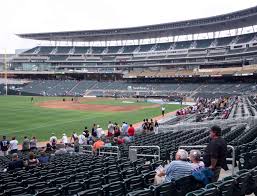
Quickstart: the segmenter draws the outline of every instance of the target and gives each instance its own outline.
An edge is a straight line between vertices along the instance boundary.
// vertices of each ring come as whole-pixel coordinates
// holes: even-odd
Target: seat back
[[[81,196],[102,196],[103,194],[103,190],[99,188],[95,188],[93,189],[89,189],[85,191],[80,192],[76,195]]]
[[[150,188],[154,190],[154,195],[157,196],[166,196],[175,195],[176,193],[176,188],[175,183],[171,182],[167,182],[169,183],[164,183],[159,185],[155,187],[152,187]]]
[[[176,187],[177,196],[183,196],[187,194],[189,192],[193,191],[197,189],[197,182],[194,178],[194,177],[190,175],[191,176],[186,176],[179,179],[175,181]]]
[[[111,195],[109,196],[122,196],[126,195],[125,186],[124,182],[120,181],[119,181],[117,182],[116,182],[109,184],[104,187],[104,191],[103,189],[105,195],[107,196]]]
[[[127,194],[127,196],[153,196],[154,193],[153,190],[149,189],[145,189],[145,190],[134,191]]]
[[[36,194],[36,196],[61,196],[61,190],[58,188],[54,187],[52,188],[48,188],[41,191]]]

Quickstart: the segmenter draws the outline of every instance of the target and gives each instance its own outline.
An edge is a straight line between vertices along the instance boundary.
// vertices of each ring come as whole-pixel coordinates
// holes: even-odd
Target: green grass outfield
[[[63,132],[69,136],[74,131],[80,133],[86,125],[91,130],[92,123],[100,124],[105,130],[107,127],[108,121],[116,122],[120,124],[124,121],[131,123],[136,123],[141,121],[145,118],[151,118],[160,115],[161,111],[160,108],[147,108],[131,112],[100,112],[54,109],[43,108],[36,106],[30,102],[30,97],[20,96],[0,96],[0,136],[5,135],[9,138],[15,135],[20,143],[25,135],[29,137],[36,136],[40,142],[48,140],[52,132],[56,133],[57,137],[60,138]],[[112,100],[101,99],[94,101],[94,104],[121,105],[123,104],[120,100]],[[57,97],[34,97],[35,102],[38,102],[50,100],[60,100],[63,98]],[[166,105],[166,112],[170,112],[179,109],[181,105]],[[134,103],[140,105],[149,105],[149,103],[140,102],[142,103]],[[130,104],[124,104],[127,105],[132,105]]]

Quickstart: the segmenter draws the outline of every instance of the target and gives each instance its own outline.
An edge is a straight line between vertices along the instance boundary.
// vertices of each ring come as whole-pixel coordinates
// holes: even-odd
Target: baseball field
[[[36,136],[39,141],[44,141],[48,140],[52,132],[56,134],[59,139],[64,132],[69,136],[74,131],[81,133],[86,125],[91,131],[92,124],[95,123],[100,125],[105,130],[109,121],[116,122],[120,124],[124,121],[131,123],[137,123],[141,121],[145,118],[149,119],[160,115],[161,113],[160,105],[142,101],[136,102],[136,100],[119,99],[117,100],[109,98],[81,98],[77,101],[71,101],[71,98],[66,97],[64,102],[62,97],[34,97],[33,103],[31,101],[31,97],[21,96],[0,96],[0,136],[5,135],[9,138],[15,135],[20,143],[24,136],[33,137],[31,136]],[[169,105],[165,105],[167,113],[179,109],[181,105]]]

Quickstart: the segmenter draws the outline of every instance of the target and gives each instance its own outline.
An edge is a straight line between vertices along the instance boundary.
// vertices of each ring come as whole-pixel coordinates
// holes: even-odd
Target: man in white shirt
[[[103,129],[99,126],[101,125],[97,125],[97,129],[96,130],[98,139],[99,137],[100,139],[103,134],[104,136],[104,132]]]
[[[65,149],[68,144],[68,139],[65,133],[64,132],[61,142],[65,145]]]
[[[11,154],[19,152],[18,151],[18,142],[14,136],[10,142],[10,152]]]
[[[125,122],[123,122],[121,129],[123,135],[126,135],[127,133],[128,128],[128,124]]]
[[[109,121],[108,128],[108,137],[111,137],[114,133],[114,125],[110,122],[112,121]]]
[[[79,140],[79,144],[81,145],[85,144],[86,140],[86,136],[85,138],[84,134],[80,134],[78,138]]]

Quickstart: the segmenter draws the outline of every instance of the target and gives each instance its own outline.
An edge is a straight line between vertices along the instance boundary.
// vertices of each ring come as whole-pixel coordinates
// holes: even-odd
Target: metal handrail
[[[131,149],[140,148],[157,148],[158,152],[158,155],[152,154],[136,154],[136,156],[147,157],[158,157],[158,160],[160,160],[160,147],[158,146],[129,146],[129,152]]]
[[[93,146],[91,145],[80,145],[80,149],[82,149],[82,152],[88,152],[92,154],[93,154]],[[84,147],[88,147],[92,149],[90,150],[84,150]]]
[[[102,154],[117,155],[118,160],[120,157],[120,151],[118,146],[105,146],[99,149],[99,155]],[[116,154],[115,152],[110,152],[100,151],[107,148],[108,148],[115,149],[113,148],[117,149],[117,150]]]
[[[235,148],[233,146],[229,145],[227,145],[227,149],[228,148],[232,149],[232,159],[230,158],[226,158],[226,160],[228,160],[232,161],[232,170],[231,168],[232,175],[234,175],[235,165]],[[185,146],[181,145],[183,146],[179,146],[179,149],[184,148],[205,148],[208,146],[206,145],[198,145],[192,146],[194,145],[189,146],[191,145],[188,146],[184,145]]]

